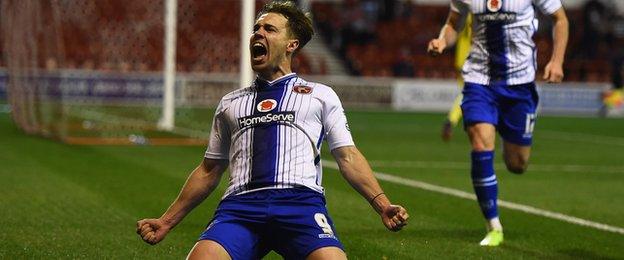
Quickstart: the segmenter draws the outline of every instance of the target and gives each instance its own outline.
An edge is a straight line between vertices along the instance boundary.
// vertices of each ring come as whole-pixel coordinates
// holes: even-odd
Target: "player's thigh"
[[[499,114],[499,123],[497,129],[504,141],[521,146],[529,146],[532,144],[533,132],[536,124],[537,114],[538,97],[533,84],[522,84],[524,85],[510,86],[502,90],[505,97],[500,99],[499,104],[500,113]]]
[[[503,157],[508,170],[514,173],[522,173],[526,170],[530,156],[533,137],[533,131],[536,121],[536,104],[530,99],[516,99],[504,105],[503,112],[501,114],[501,119],[497,129],[503,140]]]
[[[203,241],[213,241],[219,244],[228,254],[232,259],[256,259],[264,256],[267,252],[260,240],[263,227],[267,222],[263,208],[266,208],[265,204],[250,203],[245,201],[238,201],[232,198],[226,198],[219,206],[212,221],[200,236],[198,240]]]
[[[466,82],[462,94],[461,108],[464,116],[464,125],[467,126],[479,123],[489,123],[496,125],[498,121],[498,111],[496,99],[496,94],[491,87],[485,85]]]
[[[205,259],[226,260],[232,259],[223,246],[216,242],[211,240],[201,240],[196,243],[187,256],[187,260],[201,260]]]
[[[347,257],[345,253],[341,248],[335,247],[324,247],[315,250],[307,256],[306,260],[340,260],[347,259]]]
[[[338,237],[331,219],[325,206],[325,201],[323,197],[320,193],[306,189],[302,190],[284,191],[292,194],[286,194],[282,199],[285,203],[274,204],[271,211],[274,217],[272,224],[269,228],[272,232],[272,239],[279,241],[275,246],[274,250],[287,259],[305,259],[313,252],[321,248],[337,248],[342,251],[343,246]],[[325,250],[318,252],[323,253]],[[330,253],[334,251],[330,249]]]
[[[467,82],[464,87],[461,107],[464,118],[464,125],[470,140],[473,150],[479,151],[494,150],[495,134],[495,127],[498,123],[498,111],[495,94],[490,87],[483,85],[471,83]]]

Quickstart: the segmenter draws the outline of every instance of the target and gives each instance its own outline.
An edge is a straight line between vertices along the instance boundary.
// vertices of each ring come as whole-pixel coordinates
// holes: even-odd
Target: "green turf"
[[[180,259],[185,256],[208,221],[225,187],[225,181],[211,197],[193,212],[159,245],[150,246],[142,242],[134,232],[136,219],[159,216],[176,196],[188,173],[202,158],[204,147],[100,146],[72,146],[25,134],[15,128],[7,114],[0,115],[0,259],[44,258],[117,259]],[[386,182],[380,182],[394,203],[403,204],[411,213],[410,225],[403,232],[393,233],[385,230],[378,217],[362,198],[333,170],[325,168],[324,184],[327,191],[328,207],[350,259],[465,259],[469,258],[500,259],[540,258],[545,259],[591,258],[624,259],[624,235],[602,231],[506,209],[500,210],[507,241],[499,248],[482,248],[476,245],[485,232],[476,202]],[[624,228],[624,122],[620,119],[565,118],[543,117],[538,122],[531,168],[524,176],[512,175],[497,163],[501,199],[533,206]],[[468,170],[468,143],[459,128],[451,143],[442,143],[437,137],[442,115],[427,114],[376,112],[353,112],[348,114],[353,135],[360,149],[375,166],[375,170],[412,179],[471,192]],[[266,259],[280,259],[273,254]],[[325,150],[324,158],[332,159]],[[399,166],[387,164],[401,162]]]
[[[187,137],[189,132],[184,132],[180,133],[179,131],[169,132],[158,131],[156,127],[161,114],[161,108],[156,106],[107,106],[98,104],[94,105],[90,104],[74,104],[65,106],[64,120],[62,126],[66,126],[67,130],[64,134],[67,136],[78,137],[126,137],[132,134],[144,136],[149,138],[154,137]],[[193,133],[192,137],[199,138],[207,138],[207,134],[206,130],[210,124],[214,111],[213,109],[203,108],[192,108],[178,107],[174,113],[176,127],[186,130],[203,132],[205,133]]]

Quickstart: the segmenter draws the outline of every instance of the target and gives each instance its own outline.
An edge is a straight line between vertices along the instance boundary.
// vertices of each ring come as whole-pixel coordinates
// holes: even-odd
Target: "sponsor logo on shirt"
[[[508,12],[499,12],[495,13],[479,14],[475,15],[478,20],[482,22],[507,22],[505,23],[517,21],[516,20],[517,15],[516,13]]]
[[[267,99],[263,100],[257,104],[257,110],[260,112],[268,112],[273,110],[277,105],[277,101],[273,99]]]
[[[289,122],[291,123],[295,121],[295,113],[291,111],[284,112],[270,113],[262,115],[254,115],[241,118],[238,118],[238,123],[240,128],[262,125],[267,125],[276,123],[280,123]]]

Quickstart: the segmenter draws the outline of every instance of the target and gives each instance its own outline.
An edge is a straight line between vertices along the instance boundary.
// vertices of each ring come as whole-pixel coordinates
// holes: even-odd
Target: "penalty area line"
[[[502,200],[497,201],[500,207],[535,215],[558,220],[569,223],[592,228],[604,231],[616,233],[624,235],[624,228],[617,227],[588,220],[551,211],[541,209],[530,206]],[[380,180],[411,187],[466,199],[476,201],[476,197],[474,194],[459,190],[427,183],[380,172],[374,172],[377,178]],[[335,162],[327,160],[323,160],[324,167],[339,170],[338,166]]]

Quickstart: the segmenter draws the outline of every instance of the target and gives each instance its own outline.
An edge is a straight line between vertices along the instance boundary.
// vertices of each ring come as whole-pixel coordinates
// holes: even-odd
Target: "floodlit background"
[[[175,197],[186,177],[203,156],[214,107],[223,94],[250,83],[248,60],[241,60],[241,49],[246,48],[249,27],[245,26],[266,1],[235,0],[1,0],[0,5],[0,239],[0,258],[183,258],[209,220],[228,182],[222,183],[217,191],[157,246],[146,245],[133,233],[136,219],[159,216]],[[563,84],[551,85],[538,81],[541,98],[532,165],[523,177],[507,173],[500,158],[496,167],[500,182],[501,217],[507,233],[504,246],[490,250],[476,246],[484,230],[477,204],[471,200],[472,189],[469,176],[469,146],[460,125],[449,144],[439,138],[444,115],[459,92],[453,50],[435,59],[426,54],[426,43],[437,35],[448,13],[448,0],[302,0],[297,2],[312,13],[317,35],[295,58],[294,70],[304,78],[331,86],[343,100],[357,146],[366,154],[392,201],[407,206],[413,219],[407,229],[397,234],[386,232],[372,209],[341,178],[333,166],[331,156],[324,150],[327,204],[349,256],[354,259],[488,258],[624,258],[624,123],[623,118],[624,0],[563,0],[570,23],[570,38],[564,66],[565,78]],[[534,37],[538,50],[539,80],[552,48],[550,18],[540,15],[540,28]],[[242,11],[251,5],[251,16]]]

